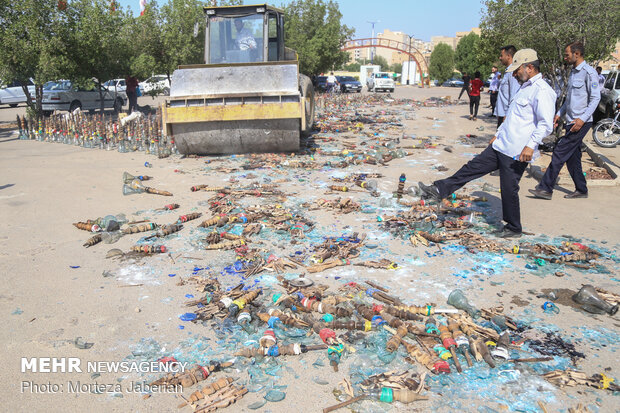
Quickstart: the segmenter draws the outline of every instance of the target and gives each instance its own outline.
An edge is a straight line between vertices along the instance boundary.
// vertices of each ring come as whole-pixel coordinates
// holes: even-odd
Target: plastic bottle
[[[145,162],[144,165],[146,167],[151,168],[154,166],[149,162]]]
[[[378,187],[377,181],[372,179],[367,181],[360,181],[355,183],[362,188],[366,189],[371,192],[375,192],[377,189],[377,185]]]
[[[488,183],[484,183],[482,189],[482,191],[489,192],[493,192],[500,193],[501,191],[501,190]]]
[[[373,389],[369,390],[366,394],[371,397],[375,398],[382,402],[391,403],[394,401],[398,401],[405,404],[413,402],[419,400],[424,400],[428,398],[413,391],[406,389],[395,389],[387,387],[383,387],[379,389]]]

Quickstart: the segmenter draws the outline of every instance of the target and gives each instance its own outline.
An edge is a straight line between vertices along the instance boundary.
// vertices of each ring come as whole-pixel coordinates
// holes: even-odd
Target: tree
[[[0,68],[0,77],[9,81],[18,81],[22,84],[30,114],[39,119],[42,115],[41,105],[43,84],[47,81],[56,79],[65,73],[69,72],[75,67],[71,57],[72,46],[70,32],[71,17],[63,10],[59,10],[55,2],[43,0],[23,0],[18,2],[11,2],[3,1],[0,5]],[[35,97],[32,96],[26,86],[32,77],[35,84]]]
[[[361,68],[361,67],[360,63],[350,63],[352,64],[345,65],[343,68],[345,71],[354,72],[359,72]]]
[[[300,71],[311,76],[328,71],[335,67],[340,67],[348,61],[349,54],[340,50],[346,40],[350,39],[354,31],[341,23],[342,16],[336,2],[332,1],[325,2],[321,0],[294,0],[285,7],[285,44],[298,52]]]
[[[145,79],[151,76],[155,72],[157,73],[164,72],[167,65],[167,55],[164,44],[163,37],[163,23],[161,13],[156,2],[149,2],[146,6],[143,14],[136,18],[131,18],[131,24],[125,24],[123,36],[129,40],[127,43],[131,50],[129,65],[129,74],[135,76],[140,79]]]
[[[170,75],[180,64],[197,64],[204,63],[204,39],[205,21],[203,8],[205,4],[198,0],[169,0],[161,9],[161,18],[163,53],[160,60],[162,69],[170,80]]]
[[[564,66],[563,53],[566,45],[575,41],[580,41],[585,45],[587,61],[594,65],[603,60],[609,58],[620,35],[620,3],[614,0],[514,0],[509,2],[505,0],[486,0],[481,23],[482,41],[481,54],[499,53],[499,46],[510,43],[519,48],[532,48],[536,50],[544,72],[552,81],[556,89],[561,91],[558,97],[558,104],[562,101],[567,85],[567,80],[570,69]]]
[[[389,70],[392,72],[398,73],[402,73],[402,68],[403,64],[401,63],[395,63],[391,65]]]
[[[389,69],[389,65],[385,57],[379,55],[375,55],[372,64],[375,65],[379,65],[381,71],[388,71]]]
[[[126,72],[129,65],[129,48],[120,34],[122,27],[130,21],[129,14],[118,9],[111,11],[107,0],[76,0],[70,4],[68,9],[74,12],[75,23],[73,29],[74,42],[73,59],[77,66],[73,77],[77,84],[88,89],[93,86],[92,79],[96,78],[97,82],[96,86],[99,92],[100,102],[100,111],[104,110],[103,92],[101,82],[120,76]]]
[[[494,62],[497,58],[491,58],[480,52],[480,37],[475,33],[471,32],[460,40],[456,48],[455,55],[455,68],[462,73],[466,73],[473,75],[476,71],[480,71],[482,78],[486,78],[490,73]]]
[[[429,73],[431,77],[438,80],[440,84],[449,79],[452,74],[454,66],[454,52],[451,47],[444,43],[439,43],[434,49],[431,54],[429,68]]]

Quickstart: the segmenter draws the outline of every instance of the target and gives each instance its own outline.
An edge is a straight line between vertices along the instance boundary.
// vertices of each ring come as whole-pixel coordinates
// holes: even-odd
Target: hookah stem
[[[448,348],[448,349],[452,355],[452,359],[458,372],[462,372],[462,368],[456,354],[455,342],[452,337],[452,335],[449,331],[447,326],[441,324],[439,325],[440,335],[440,341],[444,346]]]
[[[196,402],[202,399],[215,393],[221,389],[230,385],[234,380],[229,377],[225,378],[222,378],[192,393],[189,397],[189,401],[186,401],[178,406],[179,409],[191,403]]]
[[[356,396],[346,401],[340,403],[323,409],[323,413],[328,413],[339,409],[347,406],[358,401],[364,400],[370,396],[363,394],[362,395]]]
[[[400,176],[397,191],[397,199],[398,199],[402,198],[404,190],[404,187],[406,179],[404,172]]]
[[[453,338],[458,342],[459,337],[464,337],[464,339],[467,339],[465,335],[459,329],[459,325],[452,322],[448,324],[448,328],[452,333]],[[472,367],[473,365],[470,354],[469,355],[468,348],[464,345],[458,347],[461,351],[461,353],[465,356],[468,366]]]
[[[147,193],[160,195],[167,196],[173,196],[173,194],[167,191],[160,190],[153,188],[149,187],[145,187],[145,190]]]

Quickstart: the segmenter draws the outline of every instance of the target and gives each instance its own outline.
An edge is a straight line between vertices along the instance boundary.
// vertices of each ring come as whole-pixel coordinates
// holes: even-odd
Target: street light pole
[[[409,59],[408,63],[407,80],[407,85],[410,85],[410,75],[411,57],[411,41],[412,37],[411,35],[407,35],[409,36],[409,44],[408,53]]]
[[[375,24],[379,23],[381,21],[367,21],[368,24],[369,22],[372,26],[372,34],[371,38],[372,46],[374,46],[374,40],[375,32],[374,30]],[[371,66],[374,62],[374,47],[372,47],[370,48],[371,60]]]

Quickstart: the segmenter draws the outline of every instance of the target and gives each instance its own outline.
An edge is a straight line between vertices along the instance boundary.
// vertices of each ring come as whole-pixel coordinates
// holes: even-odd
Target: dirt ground
[[[249,171],[217,172],[217,166],[240,167],[241,157],[226,157],[210,164],[214,158],[182,159],[178,156],[162,159],[140,153],[122,153],[18,139],[14,130],[0,129],[0,268],[4,286],[0,295],[0,312],[4,324],[0,342],[5,363],[0,372],[0,398],[5,411],[124,412],[178,411],[180,400],[172,394],[155,394],[143,401],[142,391],[129,389],[131,383],[154,379],[154,374],[100,372],[44,373],[22,372],[24,357],[77,357],[86,361],[115,361],[175,355],[195,362],[234,353],[234,343],[215,337],[212,326],[180,321],[188,294],[199,296],[191,285],[178,285],[179,278],[188,278],[199,267],[211,267],[218,272],[235,260],[233,251],[202,251],[195,242],[201,235],[192,221],[175,237],[165,241],[174,262],[165,253],[131,264],[104,258],[111,247],[127,251],[139,238],[139,234],[124,237],[114,245],[101,244],[87,249],[81,246],[90,234],[76,229],[71,223],[121,212],[134,219],[149,218],[159,223],[173,222],[181,213],[202,212],[206,220],[209,192],[190,192],[191,185],[246,185],[260,178],[289,179],[278,187],[288,194],[285,206],[294,208],[317,223],[315,239],[360,231],[368,234],[369,256],[394,260],[400,268],[394,271],[347,266],[305,276],[336,289],[346,281],[374,280],[408,304],[436,303],[443,307],[450,291],[460,287],[477,307],[504,306],[505,314],[530,325],[540,334],[556,332],[586,356],[574,365],[559,355],[549,365],[563,370],[570,366],[590,374],[603,373],[618,380],[618,316],[592,315],[579,310],[567,300],[558,302],[559,314],[544,313],[545,292],[559,289],[576,291],[587,283],[618,294],[618,247],[620,240],[620,191],[617,186],[591,186],[588,199],[566,200],[558,190],[551,201],[532,199],[527,192],[538,182],[526,173],[521,182],[521,210],[524,230],[534,234],[521,240],[542,242],[577,241],[604,252],[598,270],[585,271],[570,267],[527,269],[533,261],[507,254],[468,254],[453,246],[440,250],[411,245],[409,241],[389,235],[377,222],[377,215],[395,215],[395,203],[384,209],[365,192],[353,192],[345,196],[375,209],[373,213],[338,214],[330,211],[307,211],[300,203],[322,197],[332,176],[356,172],[379,172],[386,176],[378,181],[381,198],[391,199],[401,173],[406,173],[407,186],[448,176],[482,149],[460,143],[459,137],[472,133],[489,140],[495,130],[485,97],[476,123],[467,119],[469,105],[461,104],[438,107],[380,105],[358,109],[366,115],[396,112],[405,125],[401,133],[419,138],[431,136],[437,148],[414,150],[412,155],[381,166],[367,165],[309,170],[279,167]],[[367,401],[353,406],[355,411],[528,411],[541,411],[537,402],[543,402],[549,412],[562,411],[582,403],[594,411],[618,411],[617,397],[607,391],[582,386],[560,389],[538,377],[546,367],[508,364],[491,370],[479,363],[478,367],[427,382],[429,400],[404,406]],[[284,401],[268,403],[255,411],[317,411],[339,402],[332,393],[340,381],[356,372],[379,372],[378,366],[365,364],[367,347],[343,359],[339,373],[333,373],[322,351],[284,359],[264,386],[286,386]],[[152,186],[174,192],[172,199],[151,195],[122,196],[122,172],[153,175]],[[501,217],[499,193],[480,191],[484,182],[499,188],[498,176],[487,176],[464,187],[462,192],[490,198],[484,210],[488,222],[495,226]],[[392,97],[422,100],[432,97],[457,96],[460,89],[399,87]],[[226,411],[250,411],[249,406],[262,400],[266,388],[251,392]],[[285,238],[277,236],[259,243],[267,252],[295,251]],[[245,363],[226,373],[240,382],[256,384]],[[400,355],[381,370],[424,370],[405,362]],[[0,110],[0,120],[6,126],[23,108]],[[158,214],[152,210],[173,201],[182,206],[176,211]],[[76,383],[106,385],[102,391],[74,390]],[[94,346],[87,349],[76,348],[75,341],[79,337]],[[354,132],[322,135],[355,140]],[[267,273],[261,285],[275,288],[275,279]],[[316,142],[325,149],[339,149],[338,144]],[[234,286],[236,279],[231,275],[222,282]],[[603,154],[615,163],[613,149]],[[306,154],[287,159],[310,160]],[[452,152],[443,150],[444,144],[454,147]],[[144,161],[152,162],[153,168],[144,168]],[[312,365],[321,358],[325,366]],[[412,141],[402,138],[402,147]],[[188,396],[197,386],[183,392]]]

